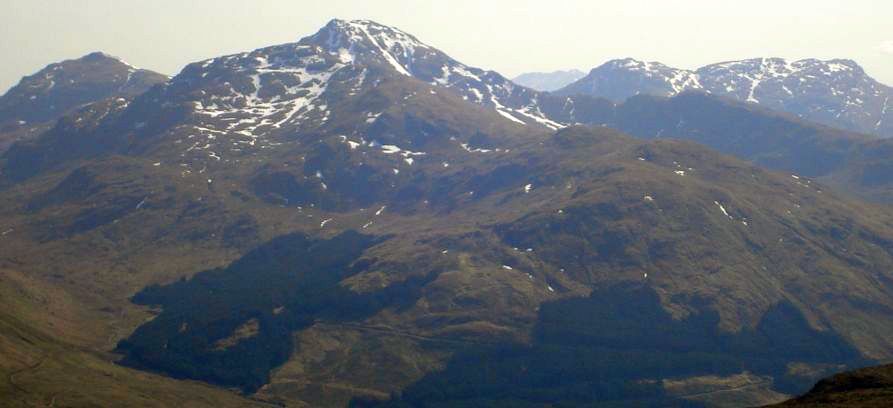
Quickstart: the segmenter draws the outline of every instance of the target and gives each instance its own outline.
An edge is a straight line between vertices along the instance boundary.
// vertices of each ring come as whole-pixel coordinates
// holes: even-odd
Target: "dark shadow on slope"
[[[360,320],[386,307],[402,307],[412,303],[418,296],[419,291],[433,276],[410,279],[375,292],[359,294],[339,285],[340,281],[364,270],[372,262],[360,259],[363,252],[381,240],[373,237],[349,231],[328,240],[315,240],[298,233],[279,237],[257,248],[229,266],[200,273],[193,278],[165,286],[148,287],[133,298],[134,303],[161,306],[163,311],[157,318],[139,327],[133,335],[119,344],[118,351],[125,354],[123,364],[140,368],[161,371],[174,377],[196,379],[253,392],[268,381],[270,371],[286,361],[293,349],[292,333],[321,319],[335,321]]]
[[[532,345],[505,345],[474,348],[458,352],[444,370],[427,376],[401,393],[395,393],[389,401],[354,400],[354,406],[423,407],[488,406],[691,406],[696,404],[665,394],[660,379],[710,375],[732,375],[746,371],[775,377],[775,388],[789,392],[803,391],[811,385],[785,377],[787,362],[862,364],[859,353],[835,334],[813,330],[799,311],[789,304],[781,303],[767,312],[757,327],[734,334],[722,333],[717,327],[719,316],[703,306],[701,312],[682,320],[674,320],[663,308],[654,289],[638,284],[623,284],[594,292],[591,297],[562,300],[542,306]]]

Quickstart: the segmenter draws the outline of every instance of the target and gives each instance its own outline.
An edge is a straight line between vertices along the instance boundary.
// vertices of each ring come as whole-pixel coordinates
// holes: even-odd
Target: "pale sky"
[[[812,58],[847,58],[857,60],[871,76],[893,86],[893,0],[745,0],[733,1],[711,0],[608,0],[543,0],[539,1],[455,0],[429,1],[358,0],[0,0],[0,92],[50,63],[100,50],[118,56],[134,65],[173,75],[189,62],[294,41],[318,31],[329,19],[370,19],[402,29],[468,65],[495,70],[509,77],[525,72],[576,68],[586,71],[610,59],[628,57],[661,62],[681,68],[693,68],[710,63],[756,57]]]

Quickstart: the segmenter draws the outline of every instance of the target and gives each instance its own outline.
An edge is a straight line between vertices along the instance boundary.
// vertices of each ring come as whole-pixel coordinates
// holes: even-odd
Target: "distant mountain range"
[[[584,77],[586,73],[575,69],[565,71],[539,72],[524,73],[512,79],[513,82],[526,87],[540,91],[554,91],[564,87]]]
[[[709,65],[692,71],[669,67],[660,63],[624,59],[610,61],[594,69],[585,77],[555,92],[559,95],[573,95],[582,94],[607,98],[618,103],[633,95],[645,94],[660,96],[673,96],[685,91],[700,91],[749,103],[758,104],[763,107],[795,115],[803,119],[843,129],[885,137],[893,137],[893,89],[873,79],[854,61],[841,59],[824,61],[813,59],[790,61],[778,58],[760,58]]]
[[[294,42],[192,63],[172,79],[160,78],[137,95],[83,95],[63,114],[49,129],[14,143],[0,158],[0,325],[0,371],[9,381],[0,390],[21,405],[94,404],[125,395],[124,405],[146,405],[146,395],[160,393],[168,405],[234,406],[270,404],[304,406],[694,406],[770,404],[804,391],[827,374],[893,358],[893,218],[887,206],[869,203],[893,198],[893,142],[817,124],[755,104],[687,88],[707,81],[666,70],[674,92],[655,96],[617,89],[617,101],[575,92],[543,93],[511,82],[497,73],[467,66],[403,31],[367,20],[333,20],[315,34]],[[175,377],[217,385],[213,393]],[[93,388],[72,385],[71,368]],[[122,366],[112,366],[103,353],[117,352]],[[248,400],[222,391],[237,388]],[[69,78],[63,66],[52,78]]]

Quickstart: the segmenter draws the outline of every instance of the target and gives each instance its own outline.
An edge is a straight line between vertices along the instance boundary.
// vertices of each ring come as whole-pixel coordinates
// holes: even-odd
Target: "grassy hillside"
[[[86,346],[95,340],[96,323],[83,314],[81,307],[61,290],[34,280],[13,270],[0,270],[0,387],[3,403],[5,407],[32,406],[78,407],[93,406],[149,407],[189,406],[204,407],[242,407],[263,405],[243,398],[231,392],[196,382],[176,380],[119,366],[112,362],[113,356],[95,352]]]

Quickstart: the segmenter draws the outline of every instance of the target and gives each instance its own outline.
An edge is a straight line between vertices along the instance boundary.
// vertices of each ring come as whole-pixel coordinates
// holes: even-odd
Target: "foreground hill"
[[[0,393],[4,407],[31,406],[106,406],[157,407],[170,406],[231,407],[264,406],[259,403],[242,398],[232,393],[199,383],[175,380],[114,365],[103,355],[90,347],[88,336],[82,332],[96,328],[75,299],[56,287],[13,270],[3,269],[0,273],[0,375],[4,380],[0,385]]]
[[[777,405],[779,407],[844,407],[863,408],[888,407],[893,399],[893,365],[887,365],[860,369],[835,375],[822,380],[817,384],[806,394],[793,400]]]
[[[893,219],[885,208],[842,197],[808,175],[769,171],[691,142],[635,139],[608,128],[560,127],[543,115],[549,101],[528,88],[498,86],[503,77],[463,66],[401,31],[368,21],[336,21],[301,41],[191,64],[176,77],[127,103],[108,101],[80,109],[34,140],[17,144],[3,156],[4,179],[0,197],[0,264],[73,299],[83,313],[69,319],[87,350],[119,353],[125,366],[237,389],[257,399],[298,406],[407,405],[535,406],[608,404],[707,405],[735,402],[757,405],[781,401],[831,372],[893,358]],[[39,314],[33,305],[11,312],[20,322]]]
[[[92,53],[81,58],[52,64],[32,75],[24,78],[4,95],[0,96],[0,152],[5,151],[13,142],[33,138],[53,125],[55,121],[83,105],[109,98],[118,98],[129,99],[144,92],[154,85],[166,82],[168,77],[151,71],[136,68],[114,57],[101,53]]]
[[[810,181],[769,173],[685,142],[642,143],[610,132],[570,129],[543,141],[501,153],[467,153],[466,161],[453,160],[445,172],[426,172],[414,195],[388,194],[369,206],[325,209],[323,196],[300,202],[307,188],[285,181],[275,198],[236,179],[217,189],[135,158],[119,157],[27,183],[36,196],[6,195],[32,208],[26,218],[3,215],[15,228],[3,238],[16,255],[10,260],[78,295],[121,327],[121,335],[140,324],[142,312],[127,305],[128,295],[153,282],[173,282],[138,293],[137,303],[162,305],[161,314],[120,345],[130,364],[244,389],[271,400],[301,400],[315,406],[344,404],[351,395],[384,398],[401,388],[406,401],[430,401],[429,387],[443,390],[442,400],[549,401],[567,394],[571,401],[665,401],[684,397],[707,398],[745,383],[748,397],[763,404],[802,389],[821,373],[868,358],[888,359],[886,310],[889,221],[882,211],[843,200]],[[443,387],[476,372],[488,372],[477,363],[516,361],[491,370],[516,372],[524,388],[497,382],[504,374],[475,380],[470,389]],[[563,370],[595,394],[579,394],[542,382],[552,370]],[[376,151],[342,144],[341,154],[371,157]],[[206,267],[229,264],[229,258],[240,261],[174,284]],[[69,195],[81,189],[94,192],[91,199]],[[653,352],[673,360],[669,366],[652,359]],[[492,353],[517,355],[517,360],[496,359]],[[579,360],[595,371],[574,371]],[[524,372],[544,374],[543,379],[527,378]],[[621,361],[603,360],[602,356],[622,356]],[[258,248],[240,258],[243,248]]]
[[[789,61],[778,58],[759,58],[708,65],[693,71],[673,68],[656,62],[644,62],[631,59],[613,60],[593,69],[587,76],[555,92],[560,95],[582,94],[610,99],[618,103],[634,95],[674,96],[686,91],[701,91],[795,115],[803,119],[852,131],[886,137],[893,137],[893,89],[873,79],[856,63],[850,60],[833,60],[823,61],[812,59]]]

